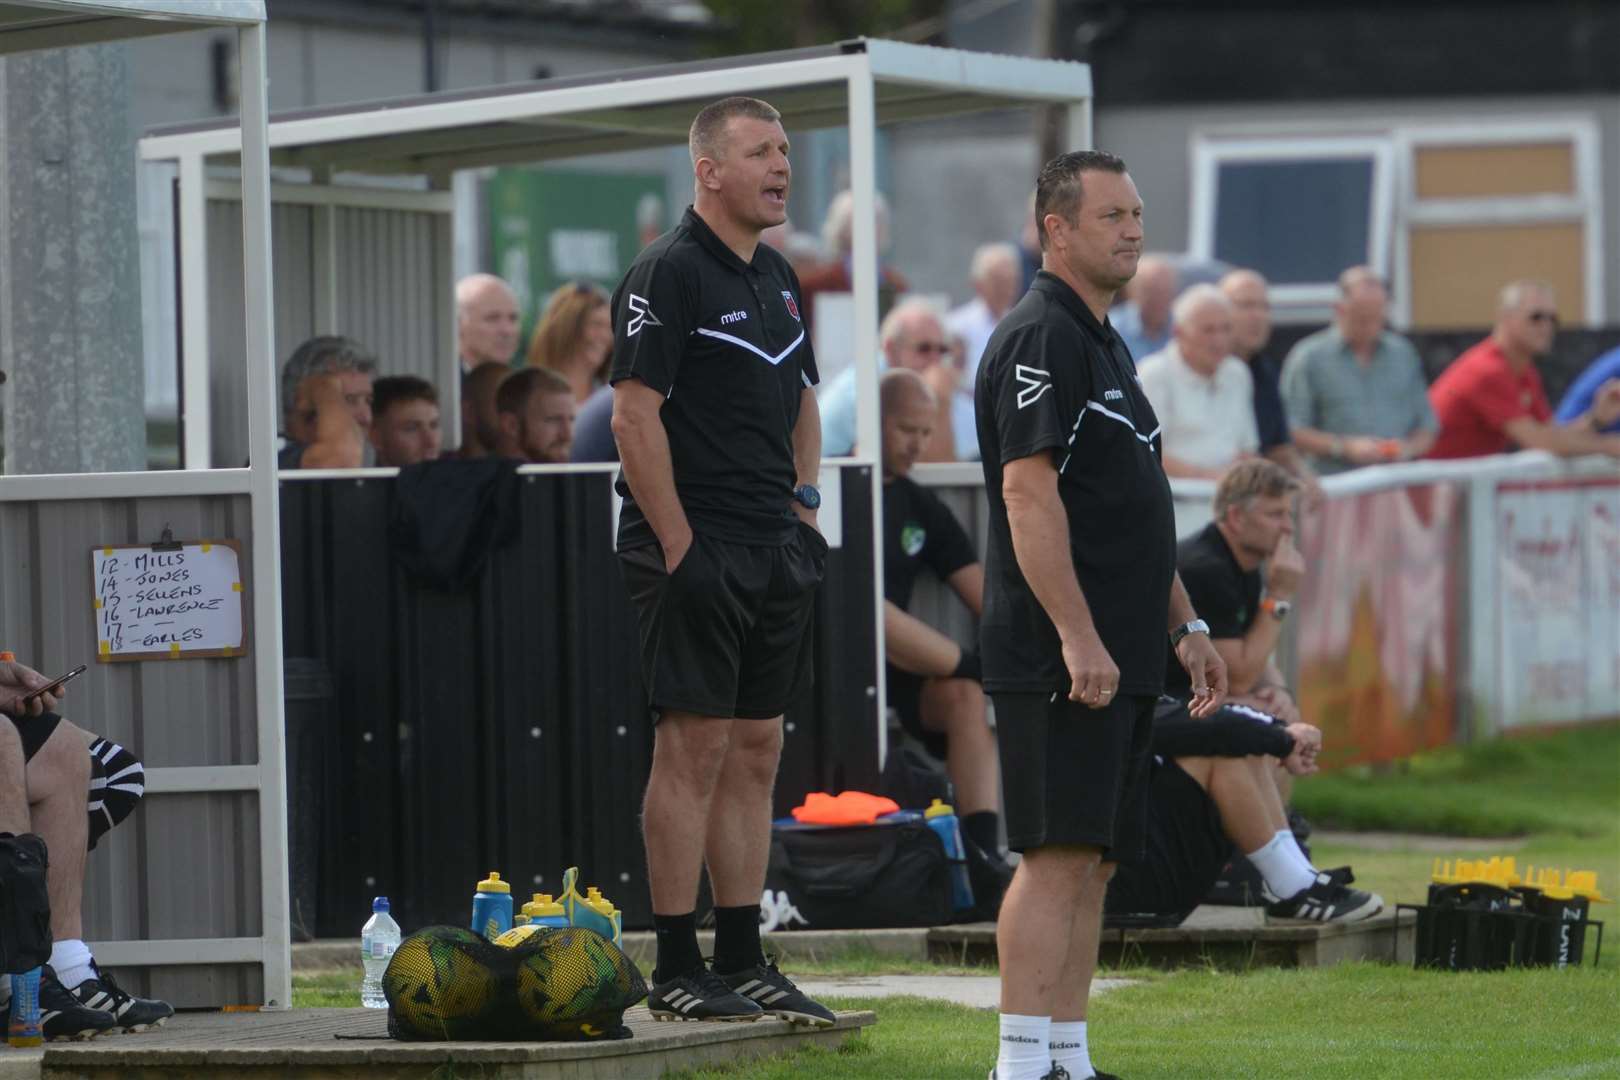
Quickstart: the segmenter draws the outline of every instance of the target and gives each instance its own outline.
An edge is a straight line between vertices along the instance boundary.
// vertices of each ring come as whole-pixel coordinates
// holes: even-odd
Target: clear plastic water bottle
[[[382,977],[390,959],[400,944],[401,934],[399,926],[391,917],[389,899],[383,895],[373,899],[373,914],[362,929],[361,951],[365,972],[361,988],[361,1003],[363,1007],[380,1009],[388,1007],[382,985]]]

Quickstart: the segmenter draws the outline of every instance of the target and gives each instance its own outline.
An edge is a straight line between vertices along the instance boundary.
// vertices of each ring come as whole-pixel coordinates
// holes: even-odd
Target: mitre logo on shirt
[[[627,300],[627,306],[632,316],[626,328],[626,336],[634,336],[645,326],[659,326],[663,325],[650,309],[648,300],[634,293],[629,293]]]
[[[1125,396],[1122,391],[1118,389],[1110,388],[1105,391],[1104,395],[1104,399],[1109,401],[1116,400],[1124,400]]]
[[[1036,401],[1052,387],[1050,374],[1045,370],[1018,363],[1015,367],[1015,378],[1021,386],[1017,396],[1017,407],[1022,410]]]

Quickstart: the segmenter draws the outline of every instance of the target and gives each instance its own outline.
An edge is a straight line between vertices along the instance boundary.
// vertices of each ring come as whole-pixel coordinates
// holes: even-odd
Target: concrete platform
[[[633,1039],[594,1043],[411,1043],[388,1040],[384,1012],[361,1009],[303,1009],[272,1013],[181,1013],[156,1032],[100,1038],[87,1043],[47,1044],[32,1075],[47,1080],[425,1080],[443,1080],[448,1076],[476,1076],[483,1080],[649,1080],[671,1071],[742,1062],[788,1053],[807,1045],[837,1048],[877,1020],[872,1012],[843,1012],[832,1029],[808,1029],[771,1018],[744,1024],[658,1023],[640,1006],[625,1014]]]
[[[1104,930],[1101,946],[1101,963],[1106,967],[1142,964],[1164,968],[1211,965],[1228,969],[1263,967],[1309,968],[1357,960],[1371,960],[1410,965],[1414,959],[1415,913],[1386,911],[1360,923],[1321,925],[1268,921],[1262,909],[1203,906],[1195,910],[1182,925],[1171,929]],[[983,923],[937,928],[929,932],[930,955],[936,960],[954,963],[996,963],[995,924]]]

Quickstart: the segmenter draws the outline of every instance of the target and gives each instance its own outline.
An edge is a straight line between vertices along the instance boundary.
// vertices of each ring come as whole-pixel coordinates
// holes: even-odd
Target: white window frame
[[[1583,114],[1556,115],[1527,115],[1460,122],[1404,125],[1391,131],[1400,167],[1398,225],[1396,229],[1391,317],[1396,326],[1410,326],[1412,296],[1409,277],[1411,231],[1414,227],[1454,225],[1467,226],[1553,224],[1582,225],[1585,323],[1593,327],[1605,323],[1605,307],[1600,133],[1595,117]],[[1572,144],[1575,191],[1573,195],[1544,194],[1420,199],[1416,190],[1416,153],[1430,147],[1560,143]]]
[[[1274,135],[1248,134],[1239,136],[1202,133],[1193,135],[1192,209],[1189,234],[1191,256],[1204,260],[1215,259],[1214,248],[1219,169],[1222,165],[1257,162],[1371,159],[1373,164],[1366,263],[1387,276],[1390,263],[1394,186],[1394,140],[1386,133],[1349,134],[1330,136],[1296,136],[1280,131]],[[1318,309],[1331,305],[1337,297],[1336,279],[1319,283],[1283,285],[1271,284],[1270,295],[1273,305],[1283,310],[1303,308]]]

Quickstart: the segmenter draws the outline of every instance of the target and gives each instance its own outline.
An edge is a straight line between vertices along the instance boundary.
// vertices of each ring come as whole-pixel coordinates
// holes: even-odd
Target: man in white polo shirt
[[[1246,364],[1232,354],[1233,324],[1230,302],[1216,286],[1200,283],[1183,292],[1172,308],[1172,341],[1166,348],[1139,362],[1139,380],[1162,426],[1164,472],[1171,477],[1218,478],[1233,461],[1259,452],[1259,438],[1252,405],[1253,381]]]

